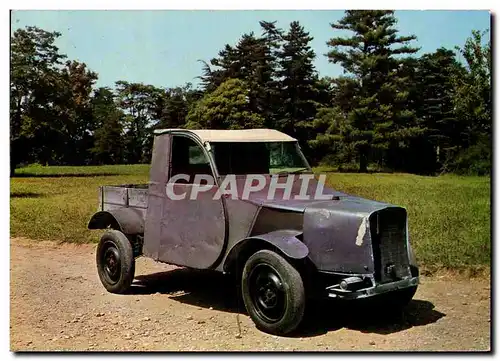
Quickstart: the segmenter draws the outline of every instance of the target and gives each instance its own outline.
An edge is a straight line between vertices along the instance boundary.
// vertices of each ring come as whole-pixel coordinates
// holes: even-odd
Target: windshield
[[[296,142],[241,142],[237,143],[215,142],[210,143],[218,171],[220,175],[235,174],[266,174],[311,172]]]

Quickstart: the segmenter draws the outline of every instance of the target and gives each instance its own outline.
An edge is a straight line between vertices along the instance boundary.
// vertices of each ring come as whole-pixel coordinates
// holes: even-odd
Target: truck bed
[[[99,189],[99,210],[104,211],[127,207],[137,209],[145,216],[147,207],[147,202],[148,184],[130,184],[128,185],[106,186],[101,186]]]

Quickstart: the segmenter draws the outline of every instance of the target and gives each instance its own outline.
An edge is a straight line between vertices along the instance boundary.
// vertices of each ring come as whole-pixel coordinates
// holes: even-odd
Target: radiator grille
[[[375,266],[375,280],[381,283],[390,282],[406,278],[410,276],[409,262],[407,250],[406,233],[406,211],[401,208],[388,208],[373,214],[370,218],[370,226]]]

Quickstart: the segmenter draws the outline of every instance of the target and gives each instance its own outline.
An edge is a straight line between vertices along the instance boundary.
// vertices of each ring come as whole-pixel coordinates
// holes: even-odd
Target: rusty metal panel
[[[217,270],[223,270],[223,266],[230,249],[238,243],[243,240],[249,235],[256,218],[259,208],[257,205],[247,202],[239,200],[225,199],[228,221],[228,238],[224,258],[221,263],[217,266]]]
[[[129,207],[140,208],[147,208],[148,200],[148,191],[147,189],[135,188],[128,188],[128,203]]]
[[[273,245],[284,253],[288,257],[296,259],[302,259],[307,257],[309,251],[306,245],[297,237],[301,235],[302,232],[297,230],[291,230],[281,229],[278,230],[248,238],[238,241],[234,246],[230,248],[228,253],[225,258],[223,264],[218,268],[221,270],[230,271],[233,265],[239,267],[243,266],[234,263],[238,261],[238,253],[247,246],[251,245],[252,242],[263,241]]]
[[[120,209],[124,207],[121,205],[112,204],[108,203],[104,203],[103,207],[103,211],[107,211]]]
[[[239,200],[225,199],[227,212],[229,228],[228,241],[228,245],[231,246],[236,242],[248,236],[249,235],[257,214],[259,207],[253,204]]]
[[[103,186],[103,203],[106,204],[118,205],[123,206],[127,206],[127,199],[128,201],[127,192],[127,188],[122,186],[123,187],[117,186]]]
[[[146,218],[147,208],[142,208],[136,207],[138,208],[133,208],[133,210],[134,210],[141,215],[143,220],[147,219]]]
[[[252,203],[270,208],[303,212],[305,208],[314,202],[319,202],[314,197],[318,188],[319,182],[315,179],[309,180],[305,193],[310,199],[304,200],[294,198],[300,195],[303,182],[299,175],[294,175],[292,186],[290,190],[289,199],[286,198],[284,189],[280,188],[276,189],[273,199],[268,199],[269,192],[271,184],[271,175],[265,175],[266,182],[263,188],[257,191],[250,192],[249,196],[247,200]],[[326,196],[327,195],[332,199],[350,196],[325,186],[324,187],[321,193]],[[242,197],[246,176],[236,176],[236,184],[239,197]],[[280,183],[285,183],[287,177],[285,174],[279,182]]]
[[[158,260],[160,241],[161,218],[160,217],[163,211],[163,198],[159,197],[149,196],[148,207],[146,211],[145,226],[144,240],[143,249],[143,254],[155,260]],[[153,215],[156,214],[157,216]]]
[[[89,229],[105,229],[109,226],[114,229],[120,229],[124,234],[133,235],[142,234],[144,231],[144,214],[137,209],[132,208],[113,206],[118,208],[98,212],[90,219],[88,226]]]
[[[296,230],[285,230],[281,229],[257,236],[255,238],[263,239],[274,245],[279,249],[283,251],[286,255],[292,258],[301,259],[307,256],[309,251],[306,245],[297,238],[296,237],[302,233]]]
[[[303,226],[303,215],[301,212],[269,208],[263,207],[260,211],[257,217],[251,232],[252,236],[263,234],[278,230],[287,229],[292,229],[301,231]]]
[[[101,185],[99,188],[98,198],[99,196],[99,203],[97,211],[101,211],[104,210],[103,197],[103,188]]]
[[[104,208],[101,210],[105,211],[109,211],[125,209],[130,209],[136,212],[141,215],[142,218],[145,219],[147,210],[146,208],[132,207],[124,207],[120,205],[110,204],[104,204]]]
[[[304,214],[304,242],[310,250],[310,258],[319,270],[323,270],[353,273],[363,273],[374,272],[373,253],[371,238],[369,215],[375,211],[386,208],[387,204],[370,201],[364,201],[358,198],[348,197],[338,201],[332,201],[316,202],[307,207]]]
[[[158,261],[161,235],[161,220],[163,212],[163,202],[166,191],[165,189],[168,178],[171,144],[171,134],[165,134],[163,135],[155,136],[154,141],[152,159],[150,170],[150,178],[148,190],[148,207],[146,213],[144,241],[143,250],[143,254],[152,258]]]
[[[214,195],[217,190],[217,186],[212,186],[211,190],[200,192],[196,200],[185,199],[179,200],[172,200],[167,197],[164,198],[163,209],[163,216],[161,222],[161,236],[159,256],[159,261],[201,269],[209,268],[218,260],[224,247],[225,237],[225,218],[223,204],[221,199],[213,200]],[[175,184],[173,193],[178,194],[186,192],[190,194],[192,188],[198,187],[198,185],[188,184]]]

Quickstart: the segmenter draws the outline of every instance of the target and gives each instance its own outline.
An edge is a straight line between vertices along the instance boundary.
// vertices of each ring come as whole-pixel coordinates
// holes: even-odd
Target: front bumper
[[[383,284],[379,284],[371,287],[361,289],[354,291],[344,290],[336,285],[328,287],[326,289],[328,293],[328,297],[340,299],[349,299],[347,300],[366,298],[389,292],[407,288],[417,286],[419,283],[419,277],[413,277],[393,282]]]

